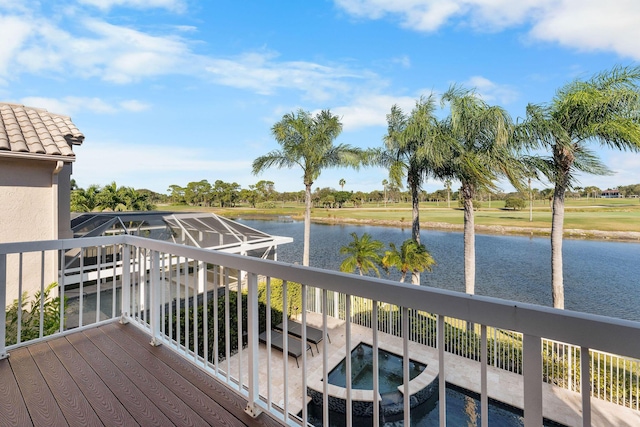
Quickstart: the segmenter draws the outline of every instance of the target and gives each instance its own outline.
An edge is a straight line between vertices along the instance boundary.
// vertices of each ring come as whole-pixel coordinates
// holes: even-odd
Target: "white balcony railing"
[[[0,359],[19,346],[119,319],[148,331],[152,345],[167,345],[248,399],[247,411],[253,415],[267,410],[287,424],[298,425],[308,418],[308,396],[321,400],[321,423],[329,426],[330,410],[342,399],[347,424],[351,425],[358,402],[370,400],[379,392],[378,357],[373,358],[373,393],[353,389],[351,383],[352,359],[344,357],[361,341],[371,343],[374,352],[393,343],[394,351],[404,359],[401,395],[417,397],[431,380],[438,390],[440,426],[446,423],[446,383],[454,383],[461,362],[475,376],[470,385],[480,394],[481,425],[488,426],[488,400],[506,392],[493,386],[489,376],[516,378],[507,394],[514,395],[514,405],[523,408],[525,426],[541,426],[544,417],[556,416],[548,406],[550,386],[577,395],[578,408],[567,407],[578,425],[592,425],[592,406],[604,401],[635,410],[639,410],[640,323],[422,287],[211,251],[125,235],[110,237],[0,244],[0,304],[9,309],[0,311]],[[287,357],[298,341],[283,341],[280,349],[267,351],[275,342],[270,333],[261,344],[259,335],[279,323],[283,316],[296,316],[303,325],[314,323],[326,338],[295,359]],[[328,382],[328,375],[338,359],[345,359],[346,387],[338,390]],[[411,381],[409,370],[411,360],[425,360],[428,369]],[[53,263],[58,271],[58,282],[46,299],[47,273]],[[401,399],[403,424],[409,426],[413,399]],[[384,417],[380,403],[369,406],[375,427]],[[307,342],[307,329],[302,327],[300,340]],[[285,337],[289,331],[285,321],[282,332]],[[36,291],[42,298],[33,300]]]

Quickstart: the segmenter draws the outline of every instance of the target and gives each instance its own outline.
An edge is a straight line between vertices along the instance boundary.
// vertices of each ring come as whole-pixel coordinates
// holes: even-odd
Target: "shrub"
[[[17,343],[18,333],[18,315],[20,311],[21,321],[20,343],[35,339],[40,338],[41,298],[41,291],[34,292],[33,298],[29,298],[27,292],[23,293],[20,307],[18,300],[14,300],[12,304],[6,307],[6,332],[5,345],[12,345]],[[43,336],[47,336],[55,333],[60,330],[60,296],[53,298],[50,292],[58,286],[57,282],[53,282],[44,289],[42,309],[43,316]]]

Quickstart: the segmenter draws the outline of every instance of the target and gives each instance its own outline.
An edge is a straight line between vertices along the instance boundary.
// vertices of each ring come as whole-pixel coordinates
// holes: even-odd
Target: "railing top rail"
[[[115,236],[105,236],[70,239],[48,240],[21,242],[3,243],[0,244],[0,255],[3,254],[36,252],[54,250],[63,250],[96,246],[101,246],[125,243],[122,234]]]
[[[423,311],[454,317],[481,324],[517,331],[523,333],[632,357],[640,359],[640,322],[636,322],[585,313],[581,313],[483,296],[471,295],[445,290],[399,283],[388,280],[337,272],[226,253],[128,235],[117,236],[20,243],[0,244],[0,254],[16,252],[67,249],[100,245],[128,244],[249,272],[367,298]]]

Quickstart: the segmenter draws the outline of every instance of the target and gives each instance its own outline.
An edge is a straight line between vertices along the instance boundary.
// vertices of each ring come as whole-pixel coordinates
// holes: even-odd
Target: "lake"
[[[563,249],[564,263],[565,309],[640,321],[640,243],[564,239]],[[476,234],[476,294],[530,303],[551,306],[550,238]],[[351,233],[355,232],[360,236],[365,232],[386,245],[391,241],[398,246],[405,240],[411,237],[411,230],[376,226],[311,224],[310,265],[336,271],[344,258],[338,250],[352,241]],[[423,272],[420,285],[464,292],[463,236],[461,232],[422,230],[421,239],[437,263],[432,272]],[[302,263],[303,233],[303,222],[284,219],[271,221],[236,219],[241,223],[273,235],[292,237],[295,242],[278,247],[278,260],[289,263]],[[399,275],[395,273],[388,277],[393,280],[399,280]]]

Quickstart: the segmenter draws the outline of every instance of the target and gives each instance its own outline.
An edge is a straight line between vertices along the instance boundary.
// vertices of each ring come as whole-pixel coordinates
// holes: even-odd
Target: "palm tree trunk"
[[[310,244],[310,227],[311,205],[312,202],[311,197],[311,189],[312,183],[307,183],[309,184],[305,184],[305,210],[304,223],[303,262],[303,266],[309,266]]]
[[[563,262],[562,250],[563,238],[564,207],[565,189],[565,185],[556,185],[553,196],[552,219],[551,242],[551,261],[552,283],[552,293],[553,307],[556,308],[564,309]]]
[[[420,231],[419,208],[419,197],[418,186],[414,179],[409,176],[409,184],[411,189],[412,207],[412,239],[418,243],[420,243]],[[413,271],[411,277],[411,283],[413,284],[420,285],[420,273]]]
[[[474,223],[473,200],[474,190],[464,184],[461,190],[464,202],[464,268],[465,288],[465,292],[469,294],[474,294],[475,290],[475,232]]]

